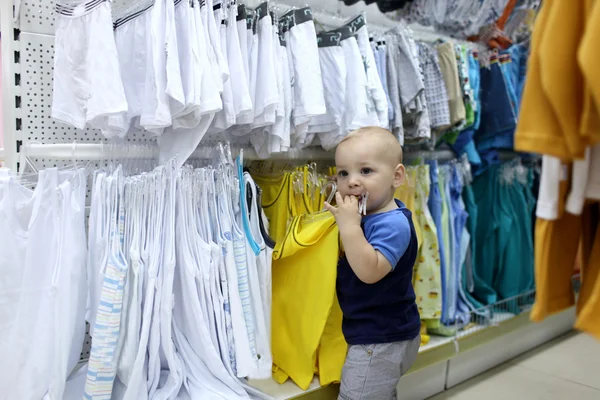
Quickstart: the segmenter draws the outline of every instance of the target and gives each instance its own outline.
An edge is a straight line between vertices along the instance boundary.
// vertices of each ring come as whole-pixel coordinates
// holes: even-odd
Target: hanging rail
[[[24,156],[31,158],[47,158],[59,160],[85,160],[96,161],[110,159],[148,159],[157,158],[159,153],[158,147],[154,145],[142,145],[128,144],[123,146],[98,143],[32,144],[23,145],[21,150]],[[335,152],[312,147],[299,150],[293,149],[284,153],[274,153],[267,160],[333,160]],[[446,161],[457,158],[454,152],[450,150],[439,150],[435,151],[418,151],[404,154],[404,162],[409,163],[420,159]],[[217,150],[215,146],[199,146],[189,159],[212,159]],[[244,160],[265,160],[258,157],[255,151],[251,148],[231,145],[232,154],[236,156],[243,150]]]

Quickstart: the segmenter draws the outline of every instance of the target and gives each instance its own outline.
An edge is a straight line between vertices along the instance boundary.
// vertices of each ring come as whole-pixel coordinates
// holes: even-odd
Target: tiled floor
[[[572,333],[548,343],[515,359],[429,399],[430,400],[521,400],[600,400],[600,342],[583,333]]]

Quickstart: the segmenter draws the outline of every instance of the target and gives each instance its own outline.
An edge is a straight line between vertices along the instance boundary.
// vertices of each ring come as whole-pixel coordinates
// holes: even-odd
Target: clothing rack
[[[91,135],[87,132],[78,131],[59,124],[52,123],[50,116],[45,114],[44,104],[38,104],[44,96],[32,98],[28,95],[22,96],[23,89],[29,94],[32,90],[46,91],[46,84],[33,85],[29,80],[27,69],[41,69],[38,76],[45,76],[46,69],[51,72],[52,59],[41,53],[34,52],[37,47],[48,48],[53,44],[52,35],[54,31],[53,18],[45,18],[48,0],[43,0],[40,5],[32,0],[24,0],[20,12],[26,16],[17,25],[11,17],[12,6],[4,1],[1,14],[2,31],[9,32],[18,27],[21,31],[15,31],[14,38],[7,34],[2,42],[2,54],[20,53],[20,57],[4,57],[2,72],[3,85],[4,131],[5,146],[4,159],[6,166],[16,169],[20,151],[27,148],[27,156],[43,159],[73,159],[72,140],[87,141],[76,146],[76,160],[101,160],[106,150],[97,134]],[[339,2],[324,2],[316,0],[281,0],[269,2],[271,6],[282,13],[293,7],[311,7],[318,23],[328,28],[335,28],[343,25],[350,19],[360,13],[365,15],[370,31],[381,33],[397,26],[398,22],[379,12],[374,4],[368,6],[361,4],[348,7]],[[333,159],[333,153],[316,148],[273,155],[273,159],[286,160],[317,159]],[[416,41],[433,42],[437,40],[451,40],[457,43],[467,43],[471,46],[476,44],[455,39],[445,35],[436,33],[433,29],[416,24],[408,24]],[[138,134],[128,143],[156,143],[151,135]],[[43,112],[35,115],[22,108],[25,103],[29,107],[42,107]],[[256,153],[251,149],[245,148],[245,158],[256,159]],[[245,0],[247,7],[254,7],[262,2],[259,0]],[[15,97],[19,97],[21,108],[16,104]],[[39,127],[39,131],[30,131]],[[34,140],[42,144],[33,144]]]
[[[316,0],[281,0],[269,2],[276,10],[280,10],[282,13],[292,8],[311,7],[315,19],[318,23],[327,28],[336,28],[342,26],[350,19],[361,13],[365,16],[370,30],[385,31],[398,26],[399,22],[390,18],[385,14],[379,12],[377,8],[372,6],[360,7],[356,5],[350,7],[337,4],[336,10],[327,7],[327,3]],[[435,31],[434,27],[429,27],[416,23],[411,23],[406,26],[412,31],[414,39],[418,41],[433,43],[439,40],[443,40],[452,41],[458,44],[465,44],[473,48],[480,46],[476,43],[465,40],[457,39]],[[249,7],[254,8],[264,1],[260,0],[248,0],[244,3]]]
[[[98,161],[110,158],[119,159],[150,159],[158,157],[158,146],[146,145],[127,144],[123,146],[111,146],[110,144],[98,143],[43,144],[31,143],[21,147],[21,155],[32,158],[41,158],[46,157],[57,160],[83,160]],[[299,150],[293,149],[285,153],[275,153],[268,160],[334,160],[334,151],[328,151],[320,148],[312,147]],[[404,160],[406,164],[422,159],[429,160],[447,161],[458,158],[452,150],[435,150],[433,151],[419,151],[404,154]],[[215,146],[199,146],[194,152],[190,159],[211,159],[216,151]],[[244,160],[261,160],[253,149],[231,145],[231,150],[234,157],[243,152]]]

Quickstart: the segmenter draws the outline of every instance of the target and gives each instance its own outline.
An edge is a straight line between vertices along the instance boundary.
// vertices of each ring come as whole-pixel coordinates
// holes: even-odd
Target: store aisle
[[[508,400],[533,399],[554,400],[574,399],[581,400],[600,400],[600,380],[597,375],[600,368],[600,343],[586,334],[574,332],[550,342],[538,348],[434,397],[428,400]]]

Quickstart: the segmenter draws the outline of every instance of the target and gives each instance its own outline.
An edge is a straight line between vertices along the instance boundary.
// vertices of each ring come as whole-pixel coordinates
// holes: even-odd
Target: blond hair
[[[391,131],[387,130],[387,129],[375,126],[368,126],[357,129],[351,132],[340,142],[338,146],[351,140],[369,138],[367,139],[377,141],[381,148],[381,154],[396,165],[403,162],[403,153],[402,148],[398,140]]]

